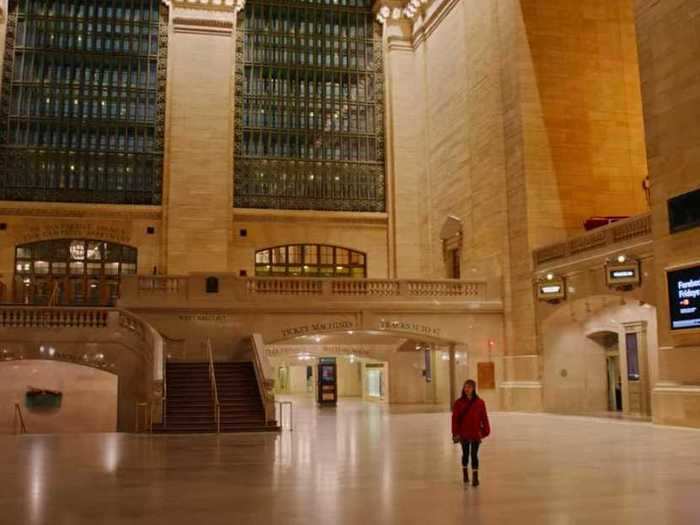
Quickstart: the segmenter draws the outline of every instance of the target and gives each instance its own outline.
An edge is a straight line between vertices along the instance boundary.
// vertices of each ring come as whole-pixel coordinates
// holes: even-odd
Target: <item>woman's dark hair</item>
[[[475,381],[471,379],[469,379],[464,382],[462,389],[461,396],[462,399],[466,399],[467,397],[464,391],[464,389],[467,385],[471,385],[473,388],[473,396],[474,400],[479,398],[477,391],[477,386]]]

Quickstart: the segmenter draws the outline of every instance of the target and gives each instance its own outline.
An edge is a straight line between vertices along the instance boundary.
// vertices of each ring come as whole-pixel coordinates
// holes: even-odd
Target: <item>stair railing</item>
[[[19,403],[15,403],[14,407],[15,409],[15,413],[18,419],[19,423],[19,431],[16,433],[22,434],[26,434],[27,432],[27,428],[24,420],[22,411],[20,406]]]
[[[212,387],[212,391],[214,403],[215,413],[215,418],[217,433],[220,433],[220,406],[218,394],[218,389],[216,381],[215,371],[211,341],[212,340],[208,339],[206,344],[209,362],[209,370],[210,380]]]
[[[275,418],[275,401],[273,389],[274,387],[274,381],[265,377],[264,366],[262,360],[264,356],[264,349],[263,345],[257,343],[261,342],[258,335],[254,334],[249,337],[250,350],[252,355],[252,360],[261,399],[264,407],[265,417],[265,425],[270,424]]]
[[[162,428],[167,428],[167,423],[166,419],[167,417],[167,357],[168,355],[164,348],[162,359],[162,386],[161,409],[161,424]],[[151,421],[153,419],[151,415]]]

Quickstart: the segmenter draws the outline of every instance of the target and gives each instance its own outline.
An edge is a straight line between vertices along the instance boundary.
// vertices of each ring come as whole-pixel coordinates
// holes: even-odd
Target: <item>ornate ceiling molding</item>
[[[415,17],[425,12],[425,10],[431,2],[431,0],[411,0],[407,1],[397,0],[380,0],[375,3],[374,8],[376,12],[376,19],[382,25],[393,22],[400,22],[403,18],[412,22]]]

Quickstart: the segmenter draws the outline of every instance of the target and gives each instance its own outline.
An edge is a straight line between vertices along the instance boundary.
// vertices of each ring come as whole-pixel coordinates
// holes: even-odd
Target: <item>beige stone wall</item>
[[[700,141],[700,65],[696,58],[700,45],[697,35],[700,30],[700,12],[696,0],[680,0],[673,2],[659,2],[648,0],[636,0],[636,17],[651,193],[656,286],[658,291],[659,382],[654,397],[654,420],[666,424],[700,426],[700,331],[672,333],[670,329],[666,280],[666,269],[700,262],[700,228],[671,235],[669,231],[667,199],[700,187],[700,157],[697,152]]]
[[[237,273],[245,269],[248,275],[254,275],[255,252],[260,249],[289,244],[304,243],[316,243],[340,246],[367,253],[368,278],[387,278],[389,272],[386,213],[369,214],[336,212],[273,211],[261,210],[235,210],[234,229],[230,252],[230,271]],[[247,231],[245,236],[241,235],[241,230]]]
[[[519,12],[515,11],[518,48],[519,84],[523,125],[524,165],[527,175],[527,194],[531,244],[534,248],[550,243],[582,229],[584,220],[593,215],[635,215],[647,208],[641,184],[646,174],[646,162],[632,0],[593,1],[563,0],[547,3],[530,0],[521,0]]]
[[[14,406],[16,402],[20,405],[28,432],[33,433],[71,433],[94,432],[115,432],[117,427],[117,375],[87,367],[67,363],[36,360],[0,362],[0,433],[14,433],[19,429]],[[25,405],[25,396],[28,386],[63,392],[61,408],[53,409],[28,409]]]

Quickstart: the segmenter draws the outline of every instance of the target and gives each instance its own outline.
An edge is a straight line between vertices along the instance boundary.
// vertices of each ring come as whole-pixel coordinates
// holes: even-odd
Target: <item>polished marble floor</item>
[[[162,436],[108,434],[0,436],[0,525],[164,524],[213,525],[224,524],[534,524],[541,525],[598,524],[700,524],[700,430],[654,427],[648,423],[550,415],[492,414],[494,434],[482,448],[482,487],[465,489],[460,479],[459,452],[450,439],[447,414],[419,408],[398,408],[348,401],[333,409],[317,409],[309,403],[297,400],[294,431],[280,435]]]

